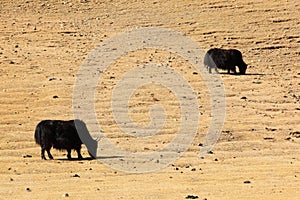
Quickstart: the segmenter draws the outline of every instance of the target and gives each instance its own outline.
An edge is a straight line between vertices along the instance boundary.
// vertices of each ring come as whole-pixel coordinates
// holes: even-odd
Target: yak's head
[[[246,73],[247,68],[247,64],[243,62],[243,63],[238,66],[240,74],[243,75]]]

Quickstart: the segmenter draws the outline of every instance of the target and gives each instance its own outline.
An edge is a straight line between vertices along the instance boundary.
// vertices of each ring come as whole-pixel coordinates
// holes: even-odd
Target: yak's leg
[[[214,68],[216,73],[219,74],[219,72],[216,66],[215,68]]]
[[[207,69],[209,73],[211,73],[211,69],[208,65],[204,65],[206,69]]]
[[[237,74],[236,69],[236,67],[234,66],[230,69],[235,73],[233,74]]]
[[[67,157],[70,161],[71,159],[71,149],[67,149],[67,154],[68,152]]]
[[[41,151],[41,158],[44,160],[46,160],[45,153],[45,148],[42,148]]]
[[[211,67],[209,66],[207,66],[208,72],[211,73]]]
[[[230,69],[229,67],[227,73],[230,74]]]
[[[46,149],[49,159],[53,159],[53,157],[50,152],[50,148],[49,148],[47,149]]]
[[[79,148],[77,149],[76,150],[76,151],[78,155],[78,159],[82,159],[82,156],[80,152],[80,148]]]

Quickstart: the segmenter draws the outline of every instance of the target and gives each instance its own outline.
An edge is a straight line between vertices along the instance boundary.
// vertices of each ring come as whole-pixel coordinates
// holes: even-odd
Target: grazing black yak
[[[236,73],[236,65],[239,69],[240,74],[246,74],[247,64],[243,61],[241,52],[239,50],[233,49],[227,49],[229,50],[217,48],[213,48],[213,49],[208,50],[204,58],[204,66],[208,68],[210,74],[211,72],[211,68],[214,68],[217,73],[219,73],[218,72],[217,68],[221,69],[228,70],[228,75],[230,72],[230,70],[234,72],[235,75]]]
[[[67,121],[57,120],[43,120],[36,126],[35,133],[35,142],[41,146],[41,158],[46,160],[45,151],[47,151],[49,159],[54,159],[50,152],[50,150],[52,147],[56,149],[63,150],[63,149],[67,150],[68,154],[67,155],[68,159],[71,159],[71,151],[72,149],[76,150],[78,155],[78,159],[82,159],[82,156],[80,152],[81,148],[81,144],[84,142],[88,149],[89,153],[92,158],[96,158],[97,141],[93,140],[88,131],[86,126],[84,122],[79,120],[71,120]],[[80,131],[81,139],[78,133],[78,129]],[[82,143],[81,137],[84,141]]]

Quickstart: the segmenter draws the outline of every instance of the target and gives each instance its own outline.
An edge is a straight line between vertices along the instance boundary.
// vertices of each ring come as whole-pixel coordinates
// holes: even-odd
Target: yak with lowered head
[[[36,143],[41,146],[41,158],[46,160],[45,151],[47,151],[48,156],[50,159],[54,159],[50,152],[50,150],[52,147],[56,149],[63,150],[67,150],[67,157],[70,161],[71,157],[71,149],[76,150],[78,157],[78,159],[82,159],[81,150],[81,145],[84,142],[88,149],[89,153],[92,158],[96,158],[97,141],[93,140],[88,131],[86,126],[84,122],[80,120],[71,120],[67,121],[59,120],[44,120],[39,122],[35,130],[35,135],[34,135]],[[78,133],[78,129],[82,135],[81,139]],[[85,141],[81,142],[83,138]]]
[[[246,73],[247,65],[243,60],[242,58],[242,54],[239,50],[235,49],[226,49],[214,48],[207,51],[204,57],[204,65],[208,70],[210,74],[213,67],[217,73],[219,73],[218,72],[217,68],[225,70],[227,70],[228,74],[229,74],[231,70],[235,74],[237,74],[236,69],[236,65],[239,69],[239,73],[241,74],[245,74]]]

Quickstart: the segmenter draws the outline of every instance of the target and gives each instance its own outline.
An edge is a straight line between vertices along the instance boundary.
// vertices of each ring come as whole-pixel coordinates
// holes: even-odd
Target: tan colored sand
[[[264,1],[260,0],[248,1],[231,0],[227,1],[117,1],[51,1],[14,1],[2,0],[0,6],[0,74],[1,78],[0,91],[0,199],[58,199],[67,196],[72,199],[183,199],[189,195],[196,195],[201,199],[300,199],[300,140],[299,136],[300,126],[299,106],[300,96],[300,39],[299,0]],[[99,160],[67,161],[65,152],[51,150],[56,160],[46,161],[40,160],[40,149],[34,142],[33,135],[36,124],[43,119],[73,119],[72,108],[73,88],[79,68],[89,52],[103,41],[121,32],[138,27],[152,27],[150,26],[166,27],[185,34],[193,39],[206,50],[212,47],[237,48],[243,53],[245,62],[249,64],[246,76],[221,75],[226,88],[227,115],[223,132],[213,150],[214,154],[210,154],[203,159],[199,159],[199,143],[202,143],[210,120],[207,92],[199,74],[193,74],[193,70],[181,70],[182,65],[189,65],[178,58],[174,62],[173,67],[181,71],[198,93],[201,116],[198,133],[188,151],[173,164],[157,172],[142,174],[129,174],[109,168]],[[148,140],[134,140],[123,135],[115,124],[109,109],[110,91],[125,71],[131,69],[121,66],[133,66],[140,62],[149,61],[149,51],[140,51],[118,61],[113,65],[97,88],[97,116],[102,123],[105,134],[123,149],[134,151],[148,151],[155,150],[172,140],[179,125],[171,119],[178,119],[178,104],[175,97],[156,87],[143,88],[134,95],[131,104],[134,111],[130,116],[142,126],[147,125],[148,116],[147,108],[158,100],[165,105],[169,116],[166,127],[156,138]],[[164,63],[164,52],[153,59]],[[83,157],[89,156],[84,147]],[[81,177],[74,177],[75,173]]]

